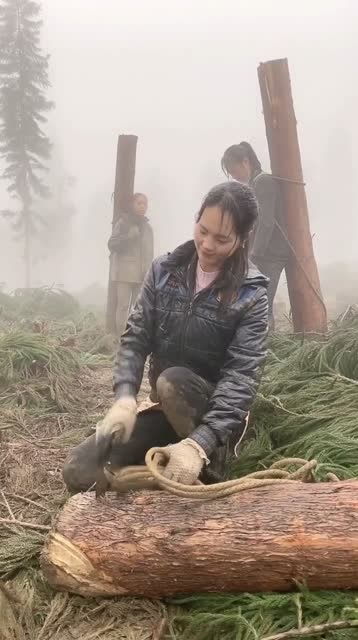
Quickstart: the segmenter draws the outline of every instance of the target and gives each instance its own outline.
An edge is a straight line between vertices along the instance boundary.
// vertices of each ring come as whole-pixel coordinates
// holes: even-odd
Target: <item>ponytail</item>
[[[262,172],[261,164],[255,152],[252,147],[248,142],[242,141],[241,143],[233,145],[226,149],[222,158],[221,163],[221,167],[226,176],[229,176],[228,168],[230,164],[243,162],[247,158],[250,164],[253,174],[256,175]]]

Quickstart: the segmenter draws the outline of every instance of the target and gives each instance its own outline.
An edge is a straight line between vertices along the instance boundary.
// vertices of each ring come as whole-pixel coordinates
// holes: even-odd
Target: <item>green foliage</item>
[[[324,339],[303,341],[285,336],[272,338],[271,351],[257,399],[252,414],[252,437],[243,444],[239,457],[233,468],[234,475],[243,475],[257,468],[270,466],[276,458],[294,456],[317,459],[321,463],[318,476],[323,479],[328,472],[334,472],[339,478],[358,477],[358,370],[357,366],[358,340],[358,325],[335,329]]]
[[[76,299],[70,294],[62,289],[45,287],[30,289],[20,289],[15,292],[14,298],[16,302],[18,317],[35,319],[36,318],[52,319],[56,320],[73,317],[80,313],[80,308]]]
[[[85,373],[80,354],[72,348],[63,346],[46,335],[14,330],[0,336],[0,406],[5,407],[31,407],[56,408],[62,410],[67,410],[77,405],[79,401],[78,393],[81,380],[85,379]]]
[[[177,599],[171,602],[182,609],[175,617],[173,638],[184,640],[261,640],[261,638],[298,627],[300,622],[309,626],[340,620],[358,619],[357,592],[322,591],[313,593],[303,589],[296,594],[248,594],[195,596],[188,598]],[[329,632],[329,640],[356,640],[358,628]],[[313,636],[304,636],[309,640],[314,640]]]
[[[252,415],[251,434],[242,446],[231,473],[240,476],[269,465],[276,459],[288,456],[319,459],[320,465],[318,477],[324,481],[328,470],[343,478],[358,476],[358,380],[355,354],[358,353],[358,325],[335,328],[326,338],[303,341],[291,336],[275,336],[271,339],[269,359]],[[28,605],[20,623],[17,615],[6,614],[14,629],[11,639],[19,637],[26,639],[61,637],[93,637],[97,634],[107,638],[150,638],[162,614],[163,604],[139,600],[115,599],[84,599],[66,594],[56,594],[45,584],[36,565],[44,534],[18,530],[18,533],[0,536],[0,576],[12,576],[7,585],[15,595],[25,593]],[[297,628],[301,623],[308,626],[340,620],[358,620],[358,593],[341,591],[310,592],[301,586],[292,594],[207,594],[169,600],[165,603],[170,623],[166,640],[261,640],[267,636]],[[97,340],[101,335],[90,316],[86,316],[78,326],[74,320],[63,321],[61,339],[77,337],[77,348],[61,346],[57,335],[25,335],[18,331],[0,338],[0,374],[10,383],[16,379],[18,383],[31,382],[32,389],[38,376],[52,374],[61,377],[71,371],[79,372],[84,353],[99,353]],[[61,448],[76,444],[79,430],[64,430],[49,441],[57,456]],[[357,628],[326,632],[321,640],[357,640]],[[52,495],[45,503],[49,510],[55,512],[65,495],[60,492],[56,506]],[[65,386],[73,389],[76,375],[65,379]],[[316,636],[304,636],[309,640],[315,640]]]
[[[44,534],[34,531],[24,530],[16,533],[0,536],[0,577],[5,578],[13,574],[18,570],[24,567],[29,568],[38,557],[44,542]],[[1,625],[0,627],[0,638],[1,636]]]

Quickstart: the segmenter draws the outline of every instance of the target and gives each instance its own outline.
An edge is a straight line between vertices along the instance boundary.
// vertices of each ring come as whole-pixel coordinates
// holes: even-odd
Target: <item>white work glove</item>
[[[168,445],[163,451],[169,459],[165,466],[161,472],[163,476],[174,481],[187,485],[193,485],[198,478],[202,470],[204,463],[208,464],[210,462],[201,446],[189,438],[187,438],[173,445]]]
[[[132,396],[123,396],[116,401],[107,413],[102,421],[97,424],[96,431],[96,444],[98,445],[102,442],[111,440],[113,433],[120,432],[122,442],[127,442],[131,437],[135,424],[137,413],[137,406],[136,399]]]

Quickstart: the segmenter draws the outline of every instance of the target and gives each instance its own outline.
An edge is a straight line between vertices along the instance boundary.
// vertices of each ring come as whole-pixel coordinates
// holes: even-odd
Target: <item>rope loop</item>
[[[110,473],[110,482],[113,489],[119,492],[135,488],[159,488],[167,491],[176,496],[198,500],[213,500],[233,495],[246,490],[279,484],[290,484],[300,482],[311,482],[315,480],[314,473],[318,465],[316,460],[309,461],[299,458],[285,458],[274,463],[268,469],[251,473],[246,476],[210,485],[205,485],[198,480],[194,485],[185,485],[164,477],[162,473],[163,467],[161,463],[167,458],[167,452],[161,447],[153,447],[147,453],[145,459],[146,466],[125,467],[117,473]]]

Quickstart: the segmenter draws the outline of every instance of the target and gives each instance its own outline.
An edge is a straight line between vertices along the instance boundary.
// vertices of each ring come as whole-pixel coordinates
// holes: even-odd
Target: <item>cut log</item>
[[[287,283],[295,332],[316,332],[323,333],[327,331],[327,314],[321,291],[318,271],[314,255],[304,183],[300,152],[288,64],[286,59],[265,62],[259,66],[258,72],[272,172],[277,178],[282,179],[280,183],[284,206],[283,212],[286,226],[285,232],[291,248],[291,257],[286,268]]]
[[[113,493],[97,502],[93,494],[82,494],[72,497],[61,512],[53,530],[49,535],[42,554],[42,567],[46,577],[53,587],[87,596],[118,595],[161,597],[200,592],[235,592],[290,591],[298,582],[304,582],[312,589],[358,589],[358,483],[353,481],[307,484],[296,483],[270,486],[249,490],[221,500],[200,503],[176,497],[164,492],[145,491],[129,493],[117,498]]]

